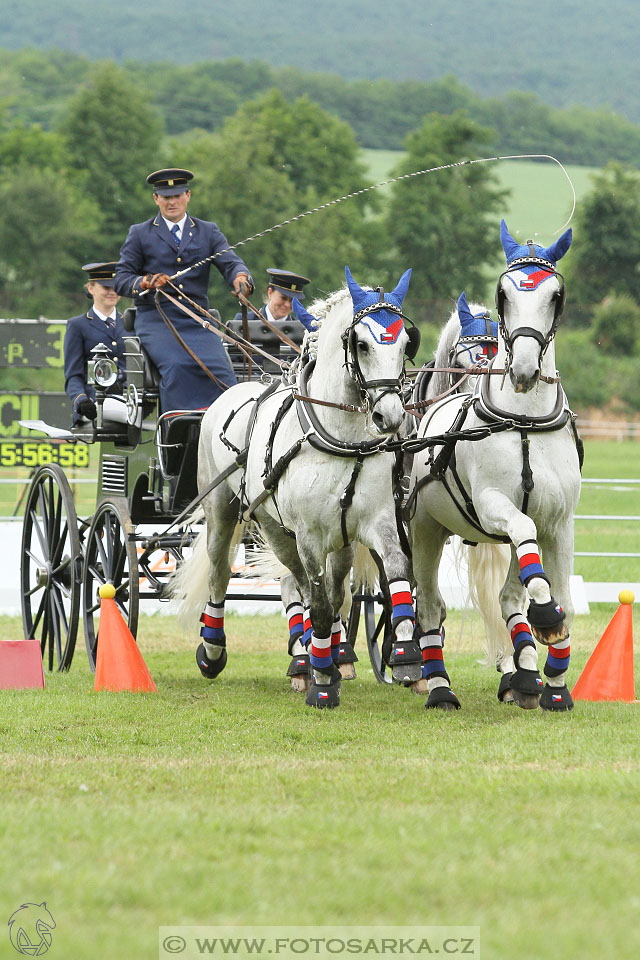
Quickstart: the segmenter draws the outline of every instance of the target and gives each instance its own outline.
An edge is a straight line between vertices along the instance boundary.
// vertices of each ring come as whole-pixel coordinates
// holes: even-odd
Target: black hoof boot
[[[543,681],[538,671],[519,668],[511,675],[511,689],[513,694],[514,702],[520,707],[524,709],[534,709],[538,707],[540,698],[543,688]]]
[[[562,607],[553,599],[543,604],[539,604],[531,599],[527,613],[527,617],[535,637],[543,644],[550,645],[565,638],[566,634],[564,623],[566,616]]]
[[[509,672],[509,673],[502,674],[497,695],[498,701],[506,703],[513,703],[514,699],[512,689],[512,678],[513,674]]]
[[[288,677],[309,676],[310,672],[310,660],[308,654],[299,654],[291,657],[288,669],[286,675]]]
[[[227,662],[227,653],[226,648],[222,648],[222,652],[219,658],[215,660],[209,660],[203,642],[198,647],[196,653],[196,661],[202,676],[208,679],[214,679],[220,674],[225,667]]]
[[[338,664],[358,662],[358,658],[353,646],[349,641],[344,641],[339,644],[339,649],[337,662]]]
[[[426,710],[434,708],[442,710],[456,710],[461,708],[461,704],[456,696],[450,688],[438,686],[434,688],[430,693],[425,706]]]
[[[540,701],[540,707],[545,710],[559,712],[573,710],[574,702],[570,693],[566,685],[562,687],[552,687],[547,683],[544,687]]]
[[[312,670],[312,681],[306,696],[305,702],[307,706],[319,709],[330,709],[338,707],[340,703],[341,676],[339,670],[334,666],[331,671],[330,676],[330,682],[326,684],[318,684]]]
[[[395,681],[401,683],[412,682],[422,679],[422,654],[418,642],[410,640],[406,642],[394,642],[389,658],[389,664],[392,668],[392,676]]]

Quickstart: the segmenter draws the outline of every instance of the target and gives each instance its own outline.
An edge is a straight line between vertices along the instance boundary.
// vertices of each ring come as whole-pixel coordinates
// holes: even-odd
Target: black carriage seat
[[[206,409],[191,411],[171,411],[162,415],[159,421],[159,434],[157,439],[160,457],[162,472],[165,477],[177,476],[185,472],[186,462],[195,456],[194,465],[197,466],[197,449],[202,418]]]
[[[296,353],[286,344],[256,316],[249,314],[248,321],[249,339],[258,346],[275,358],[290,363],[295,359]],[[301,345],[306,329],[296,320],[289,317],[276,321],[272,324],[299,346]],[[235,374],[240,381],[246,379],[246,359],[238,348],[230,344],[227,349]],[[258,354],[254,354],[253,364],[272,375],[279,375],[281,370],[280,365]],[[243,333],[243,325],[241,317],[238,313],[227,325],[229,334],[241,337]]]

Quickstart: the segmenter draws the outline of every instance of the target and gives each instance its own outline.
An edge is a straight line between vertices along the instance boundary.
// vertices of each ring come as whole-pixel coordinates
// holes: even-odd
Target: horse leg
[[[573,524],[567,523],[554,531],[553,538],[543,540],[543,554],[546,568],[553,586],[554,594],[565,615],[565,637],[548,646],[547,657],[543,670],[546,680],[540,702],[541,709],[553,711],[566,711],[573,708],[573,700],[566,684],[566,679],[570,661],[570,631],[574,615],[574,609],[571,597],[569,574],[573,559]]]
[[[500,595],[500,600],[503,616],[513,644],[513,661],[515,669],[510,679],[510,687],[516,704],[525,709],[532,709],[538,706],[543,687],[543,682],[538,670],[536,647],[528,620],[522,612],[523,601],[528,593],[534,605],[545,606],[552,600],[548,580],[540,562],[539,552],[537,548],[537,531],[533,520],[519,511],[508,497],[493,488],[479,495],[476,508],[483,526],[488,532],[502,535],[505,531],[513,545],[511,562],[507,579]],[[505,681],[498,692],[504,695],[509,681]]]
[[[535,709],[539,704],[543,683],[538,670],[537,661],[537,651],[528,621],[521,611],[526,594],[519,579],[519,564],[517,555],[514,550],[512,565],[500,598],[507,629],[510,635],[513,647],[513,657],[503,657],[500,663],[502,675],[497,697],[504,702],[514,702],[523,709]]]
[[[289,631],[288,652],[291,658],[287,672],[292,690],[296,692],[307,692],[310,682],[310,671],[309,656],[303,642],[304,628],[304,605],[301,594],[292,574],[281,579],[280,585],[282,601],[288,618]]]
[[[226,639],[224,629],[224,606],[226,593],[231,573],[229,562],[229,552],[237,519],[237,504],[234,499],[229,497],[229,491],[218,488],[205,500],[204,507],[206,522],[206,538],[209,561],[209,599],[200,618],[202,625],[200,632],[201,641],[196,652],[196,661],[203,676],[208,679],[213,679],[221,673],[227,663]]]
[[[282,602],[288,618],[289,630],[288,652],[291,658],[286,674],[290,680],[291,689],[297,692],[307,692],[310,682],[310,668],[307,647],[310,636],[310,627],[308,607],[304,599],[304,590],[306,586],[306,576],[294,540],[282,533],[280,526],[266,514],[261,520],[261,528],[267,540],[281,562],[291,571],[290,575],[283,577],[280,584]],[[304,633],[308,628],[308,636]]]
[[[346,633],[340,612],[345,599],[347,579],[353,564],[354,551],[351,545],[329,555],[327,559],[327,586],[329,598],[334,612],[334,618],[331,631],[331,643],[332,659],[339,669],[343,680],[356,678],[355,664],[358,658],[352,645],[346,638]]]
[[[341,675],[333,660],[331,646],[331,633],[334,619],[333,610],[327,590],[326,558],[311,546],[312,535],[309,531],[298,529],[296,539],[298,552],[304,569],[309,589],[309,623],[311,633],[308,645],[312,679],[305,701],[308,706],[320,709],[330,709],[339,706]],[[305,623],[305,631],[309,629]]]
[[[450,679],[445,667],[443,654],[444,636],[443,624],[446,616],[446,608],[438,587],[438,571],[443,549],[449,533],[434,519],[424,515],[415,526],[412,547],[412,566],[417,588],[417,610],[419,641],[422,659],[422,678],[426,683],[429,695],[425,705],[427,709],[436,708],[448,710],[460,708],[460,703],[450,688]],[[415,537],[415,531],[419,531],[419,537]]]

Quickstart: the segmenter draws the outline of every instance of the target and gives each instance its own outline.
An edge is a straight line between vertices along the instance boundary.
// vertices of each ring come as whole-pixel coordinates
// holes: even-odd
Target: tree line
[[[151,105],[157,109],[170,136],[198,128],[213,132],[245,102],[275,87],[290,101],[304,95],[350,125],[361,147],[403,150],[405,136],[419,126],[423,116],[433,112],[449,115],[462,108],[479,124],[494,129],[493,146],[497,153],[551,153],[566,163],[602,167],[612,160],[637,167],[640,154],[640,126],[606,109],[590,109],[580,106],[556,110],[533,92],[512,91],[499,98],[482,98],[451,74],[435,81],[348,80],[335,75],[307,72],[294,67],[275,68],[263,62],[234,59],[181,65],[169,62],[124,62],[121,69],[130,80],[147,91]],[[54,128],[69,99],[92,72],[94,65],[88,58],[62,51],[2,51],[2,100],[12,116],[47,128]]]
[[[360,283],[392,285],[409,265],[414,269],[407,307],[425,331],[423,356],[428,355],[439,329],[462,288],[474,299],[485,300],[501,253],[497,232],[506,197],[489,165],[464,165],[430,176],[400,179],[385,196],[378,191],[359,193],[371,184],[359,159],[359,142],[352,127],[305,95],[292,99],[274,87],[244,101],[214,132],[196,128],[169,135],[148,86],[114,63],[101,63],[70,92],[48,125],[18,116],[6,101],[0,120],[0,316],[66,317],[85,309],[80,266],[87,261],[116,259],[129,226],[156,213],[145,174],[166,165],[185,166],[195,172],[191,214],[216,220],[233,244],[341,196],[356,195],[238,247],[259,284],[266,282],[266,267],[275,266],[296,270],[311,278],[311,295],[322,296],[342,284],[347,263]],[[566,259],[570,353],[566,357],[584,403],[590,402],[600,379],[583,377],[590,356],[601,372],[612,357],[611,375],[625,404],[640,410],[640,395],[632,365],[637,363],[640,290],[640,178],[637,171],[618,163],[606,166],[579,207],[574,222],[575,242]],[[495,143],[495,128],[478,122],[462,107],[451,113],[432,111],[423,116],[403,143],[406,151],[392,176],[487,155]],[[215,275],[211,298],[226,320],[237,305]]]

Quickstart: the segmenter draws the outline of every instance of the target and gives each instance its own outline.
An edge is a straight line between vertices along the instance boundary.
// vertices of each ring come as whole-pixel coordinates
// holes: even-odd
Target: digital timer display
[[[0,441],[0,467],[25,467],[29,468],[41,466],[51,463],[58,464],[63,467],[76,467],[83,468],[89,466],[89,449],[86,444],[76,443],[52,442],[48,440],[40,441]]]

